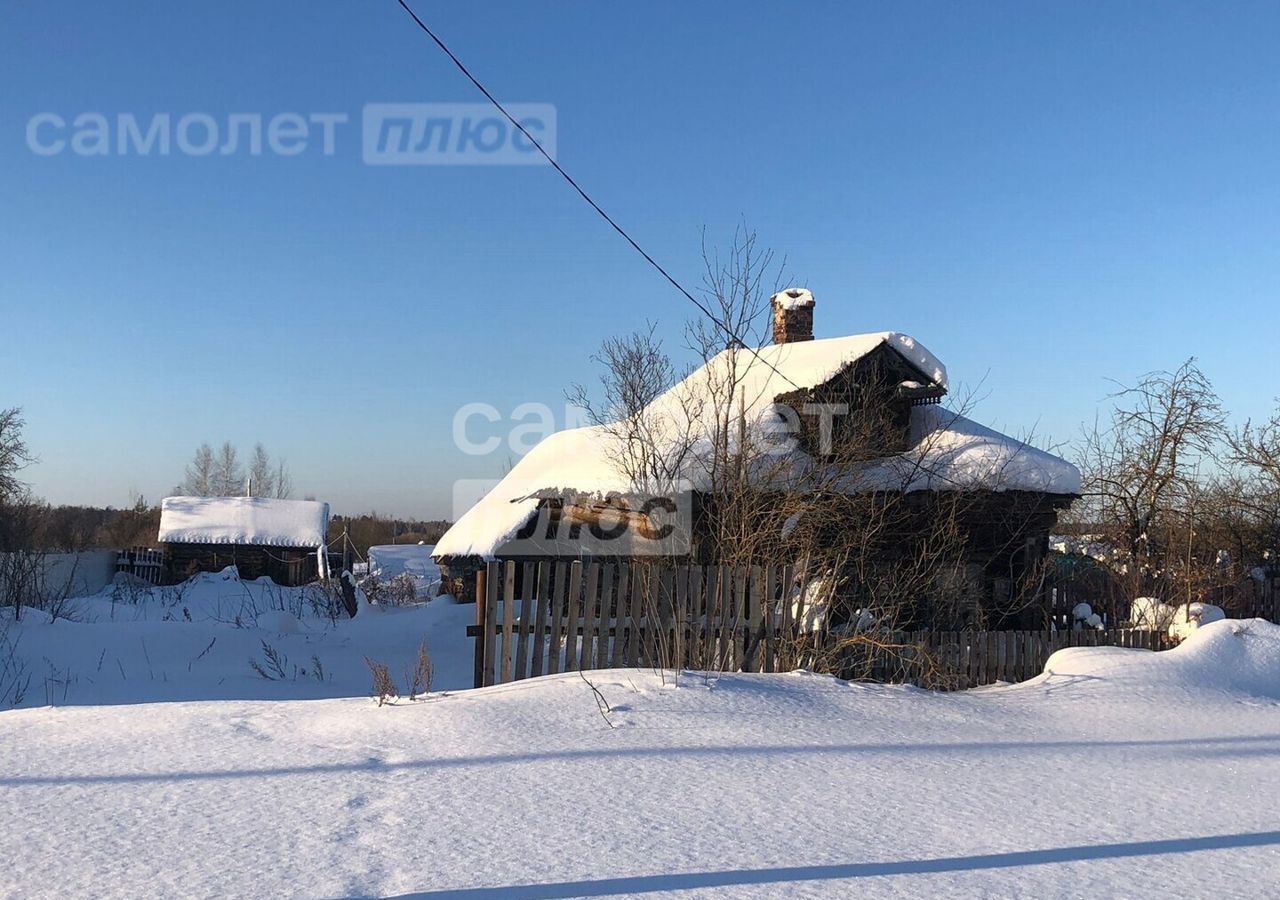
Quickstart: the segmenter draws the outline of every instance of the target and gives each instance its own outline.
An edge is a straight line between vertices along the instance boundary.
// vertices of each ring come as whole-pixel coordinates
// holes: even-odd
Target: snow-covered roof
[[[330,508],[325,502],[243,497],[168,497],[162,501],[158,540],[163,543],[204,543],[257,545],[283,547],[318,548],[326,543]]]
[[[748,428],[757,434],[777,420],[775,400],[780,395],[825,384],[849,365],[886,343],[935,384],[945,388],[948,376],[942,363],[912,337],[894,331],[839,338],[779,344],[753,350],[725,351],[651,403],[645,413],[663,454],[671,448],[676,478],[690,490],[704,490],[709,486],[707,466],[718,405],[705,399],[730,378],[736,389],[735,416],[741,412]],[[912,408],[912,451],[865,467],[849,479],[847,490],[1019,490],[1070,495],[1080,492],[1080,472],[1068,462],[934,405]],[[433,556],[490,556],[536,513],[540,498],[560,491],[601,496],[639,492],[606,450],[618,438],[606,426],[591,426],[554,433],[529,452],[496,487],[460,517],[435,546]],[[801,477],[812,461],[799,452],[788,475]]]

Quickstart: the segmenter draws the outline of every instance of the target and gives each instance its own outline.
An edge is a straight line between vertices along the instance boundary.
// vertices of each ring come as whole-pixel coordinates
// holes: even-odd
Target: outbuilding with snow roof
[[[173,583],[201,571],[215,572],[234,565],[242,578],[249,580],[267,575],[278,584],[292,586],[308,583],[326,574],[326,547],[330,508],[326,502],[249,497],[198,497],[176,496],[163,499],[158,538],[164,552],[166,578]]]

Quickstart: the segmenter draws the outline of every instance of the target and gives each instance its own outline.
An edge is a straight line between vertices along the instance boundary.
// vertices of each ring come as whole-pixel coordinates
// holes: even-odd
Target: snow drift
[[[1223,619],[1206,624],[1189,632],[1188,637],[1175,649],[1155,653],[1111,647],[1062,649],[1046,661],[1045,678],[1084,678],[1100,680],[1142,693],[1163,689],[1200,693],[1222,692],[1280,701],[1280,627],[1263,619],[1237,620]]]

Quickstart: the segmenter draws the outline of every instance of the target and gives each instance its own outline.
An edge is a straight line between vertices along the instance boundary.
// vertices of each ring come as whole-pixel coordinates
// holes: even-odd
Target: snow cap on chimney
[[[815,303],[812,293],[805,288],[790,288],[774,294],[770,299],[773,312],[773,342],[777,344],[813,340],[813,310]]]

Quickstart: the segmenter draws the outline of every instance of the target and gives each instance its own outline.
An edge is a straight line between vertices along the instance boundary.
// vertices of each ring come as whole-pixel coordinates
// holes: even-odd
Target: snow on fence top
[[[775,398],[798,388],[818,387],[882,344],[888,344],[935,384],[946,387],[945,366],[915,339],[895,331],[725,351],[651,403],[644,415],[652,429],[658,454],[680,459],[676,474],[691,490],[706,490],[706,464],[718,404],[707,398],[729,380],[734,384],[748,429],[762,429],[776,416]],[[1080,474],[1073,464],[936,406],[920,406],[911,410],[912,451],[870,465],[849,480],[848,491],[891,490],[1019,490],[1072,495],[1080,491]],[[593,426],[554,433],[528,453],[497,486],[457,520],[435,547],[432,556],[492,556],[537,510],[540,496],[559,491],[601,495],[634,493],[637,489],[617,466],[609,444],[619,438],[606,427]]]
[[[323,502],[244,497],[168,497],[162,501],[158,540],[163,543],[202,543],[255,545],[285,547],[316,548],[325,545],[329,518],[329,505]]]

